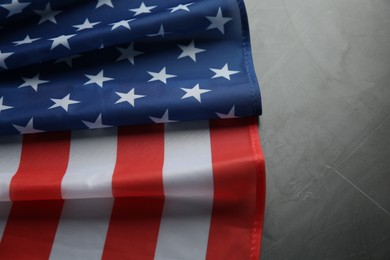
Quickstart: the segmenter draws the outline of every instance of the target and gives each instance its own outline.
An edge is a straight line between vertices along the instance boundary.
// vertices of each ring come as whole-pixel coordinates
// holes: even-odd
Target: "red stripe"
[[[0,259],[46,259],[49,257],[61,213],[63,202],[62,200],[53,200],[39,201],[45,199],[61,198],[61,180],[66,170],[68,160],[70,144],[70,133],[45,133],[45,134],[24,135],[20,166],[17,172],[12,179],[10,187],[10,197],[14,201],[8,219],[0,245]]]
[[[264,161],[257,132],[257,118],[243,118],[242,119],[222,120],[211,121],[211,139],[214,180],[214,204],[209,236],[209,242],[207,252],[207,259],[258,259],[260,245],[265,193],[265,178]]]
[[[62,199],[61,194],[61,181],[66,170],[68,162],[70,149],[70,132],[59,132],[57,133],[32,134],[23,136],[23,143],[19,168],[13,177],[10,186],[10,197],[12,201],[23,200],[35,200],[58,199]]]
[[[107,235],[103,256],[104,259],[133,259],[134,257],[138,259],[153,259],[155,251],[164,201],[162,173],[164,150],[164,125],[159,125],[124,127],[119,129],[118,138],[118,143],[117,160],[113,178],[113,192],[115,200]]]
[[[13,203],[3,235],[0,245],[0,259],[48,259],[51,250],[59,220],[62,208],[63,202],[62,200],[50,200],[46,201],[18,201]]]

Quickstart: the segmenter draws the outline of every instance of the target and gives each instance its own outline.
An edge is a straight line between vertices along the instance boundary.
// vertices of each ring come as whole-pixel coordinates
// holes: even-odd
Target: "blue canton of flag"
[[[259,115],[261,111],[260,93],[251,58],[248,27],[242,0],[175,0],[167,1],[155,0],[133,1],[111,0],[91,0],[87,1],[71,0],[8,0],[0,4],[0,134],[28,133],[137,124],[157,123]]]

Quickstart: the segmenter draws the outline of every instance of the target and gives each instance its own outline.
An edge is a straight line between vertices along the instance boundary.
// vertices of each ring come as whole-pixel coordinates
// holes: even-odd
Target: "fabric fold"
[[[223,177],[226,185],[239,186],[244,182],[242,170],[249,165],[256,166],[255,162],[263,160],[253,157],[257,155],[248,149],[258,149],[258,144],[254,143],[256,138],[249,127],[257,128],[252,117],[237,119],[160,124],[89,130],[79,130],[71,132],[56,132],[25,135],[21,138],[0,137],[0,146],[4,148],[0,154],[1,165],[0,172],[0,201],[78,199],[124,197],[158,198],[163,196],[161,182],[164,172],[168,174],[163,188],[172,190],[171,197],[192,198],[201,199],[209,193],[204,187],[214,184],[211,178],[213,169],[224,171],[235,168]],[[213,157],[214,142],[221,143],[220,137],[230,141],[226,145],[226,150],[232,150],[227,157],[212,161]],[[238,200],[245,199],[232,192],[221,197],[221,203],[229,203],[231,198]],[[249,131],[236,140],[228,140],[236,130]],[[239,152],[240,147],[249,151]],[[191,186],[186,186],[189,180],[192,182]],[[244,141],[249,145],[240,145]]]

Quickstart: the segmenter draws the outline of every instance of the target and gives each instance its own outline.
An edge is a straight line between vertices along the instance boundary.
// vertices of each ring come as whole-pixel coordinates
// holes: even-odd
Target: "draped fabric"
[[[243,0],[199,0],[195,1],[121,0],[7,0],[0,3],[0,259],[259,259],[265,192],[265,173],[264,160],[258,135],[257,116],[261,114],[260,92],[252,62],[247,19]]]

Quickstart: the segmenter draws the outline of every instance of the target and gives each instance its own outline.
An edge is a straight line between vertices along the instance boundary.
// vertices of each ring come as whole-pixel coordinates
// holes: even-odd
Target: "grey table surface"
[[[246,0],[251,30],[252,46],[255,65],[261,86],[264,110],[260,120],[260,133],[266,160],[267,178],[267,193],[261,259],[390,259],[390,0]]]

